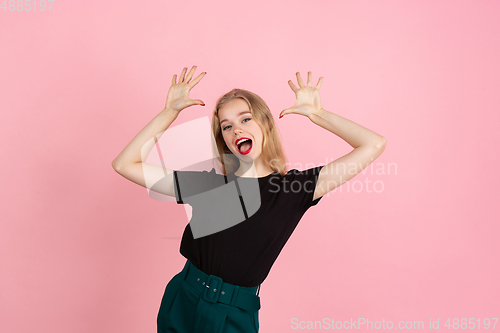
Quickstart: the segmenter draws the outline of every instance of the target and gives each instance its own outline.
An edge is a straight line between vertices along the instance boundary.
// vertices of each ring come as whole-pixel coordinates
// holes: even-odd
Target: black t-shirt
[[[323,165],[302,171],[291,169],[284,177],[276,172],[264,177],[256,178],[237,177],[233,174],[226,176],[215,173],[215,167],[210,171],[174,171],[174,189],[177,203],[191,204],[192,208],[192,217],[184,231],[179,252],[203,272],[221,277],[225,282],[246,287],[258,286],[265,280],[279,254],[306,211],[320,201],[321,197],[312,201],[319,173]]]

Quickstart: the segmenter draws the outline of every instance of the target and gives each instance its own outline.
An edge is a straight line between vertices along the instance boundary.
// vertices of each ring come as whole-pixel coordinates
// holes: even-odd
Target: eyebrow
[[[243,111],[239,113],[238,116],[240,116],[244,114],[248,113],[252,114],[251,113],[250,111]],[[226,119],[223,120],[219,123],[221,124],[226,121],[228,120]]]

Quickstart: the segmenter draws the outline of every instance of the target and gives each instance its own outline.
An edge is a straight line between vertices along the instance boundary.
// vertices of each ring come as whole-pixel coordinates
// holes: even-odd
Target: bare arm
[[[329,163],[323,167],[319,175],[318,180],[313,199],[314,200],[318,198],[353,178],[369,165],[382,154],[386,146],[386,138],[352,121],[342,117],[334,113],[322,109],[310,113],[309,117],[311,121],[320,126],[335,134],[343,139],[354,148],[351,152]]]
[[[115,171],[127,179],[146,188],[150,187],[164,177],[164,180],[161,184],[155,185],[154,191],[175,197],[173,185],[173,170],[142,162],[141,151],[145,160],[154,146],[156,141],[156,137],[161,135],[172,123],[178,117],[178,111],[171,109],[164,109],[144,127],[113,161],[112,165]]]
[[[183,109],[193,105],[204,105],[203,101],[199,100],[191,100],[188,95],[192,87],[197,84],[206,73],[202,73],[189,83],[196,67],[194,65],[184,80],[184,76],[187,68],[184,68],[179,78],[179,83],[176,83],[176,75],[173,76],[172,85],[169,90],[165,108],[142,129],[112,162],[112,166],[116,172],[131,181],[139,185],[170,196],[175,196],[173,185],[173,171],[166,168],[146,163],[144,163],[155,143],[174,121]]]
[[[358,174],[382,154],[385,149],[387,140],[382,136],[352,121],[333,113],[329,112],[322,108],[319,92],[322,82],[323,77],[320,78],[316,86],[312,87],[312,73],[308,71],[308,78],[306,86],[303,82],[299,72],[296,72],[299,88],[297,88],[290,79],[289,84],[296,95],[296,102],[292,107],[281,112],[280,118],[284,115],[293,113],[307,116],[311,121],[336,135],[340,137],[354,148],[351,152],[327,164],[321,169],[316,186],[313,198],[315,200],[351,179]]]

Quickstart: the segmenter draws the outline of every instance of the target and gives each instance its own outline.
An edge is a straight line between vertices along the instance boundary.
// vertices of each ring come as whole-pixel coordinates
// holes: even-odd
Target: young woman
[[[303,215],[311,207],[317,204],[325,194],[351,179],[376,159],[385,150],[385,138],[349,120],[323,109],[320,100],[321,77],[316,85],[312,87],[312,73],[308,73],[307,85],[303,83],[301,76],[297,73],[298,89],[290,79],[289,84],[296,95],[296,104],[280,113],[280,118],[284,115],[297,114],[308,118],[314,123],[339,136],[354,148],[351,152],[330,163],[305,170],[286,170],[286,160],[272,114],[267,105],[257,94],[241,89],[234,89],[218,99],[212,118],[212,128],[223,172],[217,174],[214,168],[209,172],[171,170],[142,162],[141,154],[147,156],[154,144],[153,138],[164,132],[184,109],[193,105],[205,105],[202,101],[189,99],[189,92],[206,74],[206,71],[191,80],[197,66],[193,66],[185,78],[187,68],[183,69],[178,81],[174,74],[164,110],[153,119],[125,148],[112,163],[115,170],[127,179],[146,187],[146,179],[162,179],[154,184],[154,191],[175,197],[177,203],[190,204],[193,209],[193,215],[183,234],[180,251],[187,260],[182,271],[175,275],[167,285],[161,303],[157,319],[158,332],[197,332],[258,332],[259,328],[260,288],[275,261]]]

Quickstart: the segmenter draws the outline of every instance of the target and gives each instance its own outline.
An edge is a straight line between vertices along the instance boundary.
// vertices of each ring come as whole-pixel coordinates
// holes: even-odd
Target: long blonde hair
[[[239,160],[230,150],[227,146],[223,137],[218,114],[219,110],[229,102],[234,99],[238,98],[243,100],[248,104],[251,114],[261,129],[263,134],[263,140],[262,155],[266,164],[268,164],[273,171],[280,173],[283,177],[286,173],[286,157],[283,150],[279,134],[269,108],[263,99],[255,93],[242,89],[236,89],[236,88],[220,97],[216,104],[212,119],[212,132],[214,136],[217,150],[219,154],[218,159],[223,168],[222,172],[226,175],[233,173],[238,169],[240,164]]]

